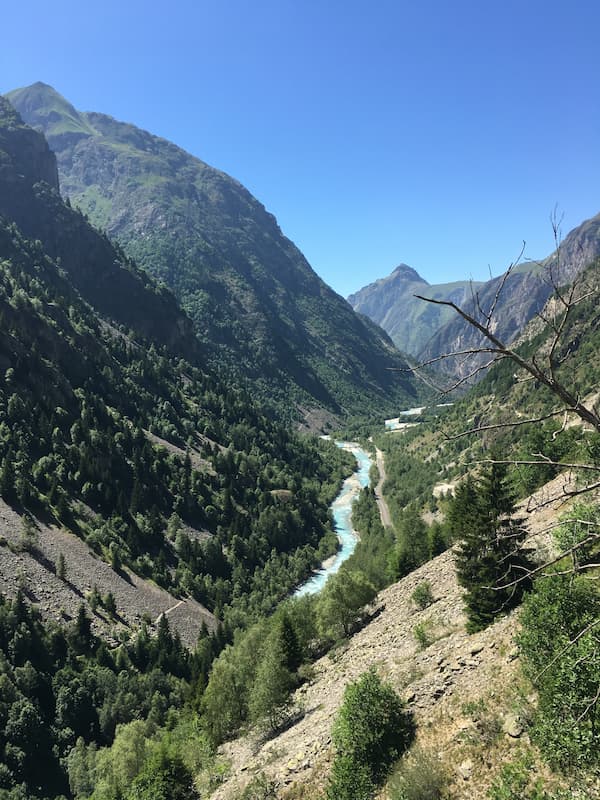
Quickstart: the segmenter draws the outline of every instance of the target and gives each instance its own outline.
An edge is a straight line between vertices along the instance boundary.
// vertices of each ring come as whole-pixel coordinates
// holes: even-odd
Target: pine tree
[[[264,654],[259,665],[250,694],[249,701],[250,716],[253,722],[266,721],[270,730],[275,732],[285,718],[289,706],[290,696],[294,683],[294,679],[287,665],[288,654],[285,650],[282,638],[276,632],[267,641]]]
[[[471,478],[458,488],[449,517],[450,530],[459,541],[456,553],[456,565],[458,581],[466,590],[464,596],[468,618],[467,631],[472,632],[485,628],[500,614],[518,605],[531,583],[528,575],[531,567],[527,551],[522,547],[526,532],[521,519],[514,518],[515,504],[506,479],[506,466],[494,464],[484,474],[477,485]]]

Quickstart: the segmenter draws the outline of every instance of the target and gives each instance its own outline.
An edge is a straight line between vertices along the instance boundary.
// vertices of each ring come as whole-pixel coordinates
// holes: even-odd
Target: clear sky
[[[343,296],[390,272],[401,261],[409,264],[431,283],[497,274],[517,255],[524,239],[530,258],[544,257],[554,248],[549,218],[556,204],[564,216],[563,233],[600,211],[600,45],[600,2],[596,0],[370,0],[174,0],[28,1],[3,3],[0,55],[0,92],[41,80],[52,85],[79,109],[101,111],[164,136],[241,181],[277,218],[283,230],[303,251],[317,272]]]

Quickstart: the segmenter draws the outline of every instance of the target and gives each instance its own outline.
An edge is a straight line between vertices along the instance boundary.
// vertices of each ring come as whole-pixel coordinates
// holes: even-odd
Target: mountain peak
[[[94,130],[83,116],[58,91],[48,84],[39,81],[29,86],[13,90],[5,95],[30,126],[43,129],[48,142],[53,146],[56,140],[64,137],[77,138],[94,134]]]
[[[407,280],[416,281],[424,283],[427,283],[414,269],[405,263],[401,263],[395,268],[391,274],[391,276],[396,276],[401,277]]]

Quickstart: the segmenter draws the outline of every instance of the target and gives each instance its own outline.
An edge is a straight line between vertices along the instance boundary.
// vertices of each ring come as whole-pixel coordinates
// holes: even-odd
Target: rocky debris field
[[[23,519],[0,499],[0,583],[3,593],[14,597],[19,587],[23,589],[30,601],[39,608],[44,618],[67,622],[75,617],[78,607],[96,585],[101,595],[112,592],[116,602],[117,615],[113,619],[99,607],[95,613],[88,607],[95,631],[111,639],[115,639],[119,629],[137,630],[144,618],[156,623],[161,614],[166,613],[172,629],[178,632],[183,642],[191,648],[195,645],[203,620],[211,630],[217,625],[213,615],[199,603],[189,598],[177,598],[150,581],[143,579],[124,568],[117,572],[90,550],[86,543],[73,534],[57,527],[37,522],[33,549],[30,553],[22,549]],[[65,575],[62,579],[57,573],[61,553],[64,559]]]
[[[232,800],[239,797],[245,785],[259,772],[265,773],[277,786],[278,796],[284,797],[301,786],[312,786],[316,798],[327,774],[332,756],[331,729],[346,686],[372,666],[395,687],[415,716],[419,740],[433,748],[443,761],[460,764],[468,760],[449,753],[460,745],[461,736],[475,723],[462,709],[494,700],[494,693],[511,683],[517,664],[517,654],[512,640],[515,627],[515,615],[504,618],[487,630],[472,636],[465,634],[460,586],[456,583],[452,552],[446,552],[379,594],[375,602],[372,620],[345,645],[322,658],[314,664],[314,677],[298,689],[294,698],[295,705],[303,714],[297,723],[265,743],[255,732],[224,745],[220,753],[230,764],[230,777],[213,795],[220,800]],[[469,770],[468,765],[449,779],[456,785],[452,798],[478,797],[473,779],[474,767]],[[434,603],[422,611],[411,600],[411,593],[424,579],[430,582],[434,597]],[[499,725],[506,723],[514,734],[518,726],[509,722],[508,713]],[[417,639],[416,626],[425,633]]]

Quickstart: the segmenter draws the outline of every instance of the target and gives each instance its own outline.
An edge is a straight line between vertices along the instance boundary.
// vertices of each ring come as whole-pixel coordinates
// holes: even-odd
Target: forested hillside
[[[29,235],[37,235],[35,243],[24,239],[16,224],[3,219],[0,229],[3,290],[2,364],[4,368],[1,477],[3,497],[25,509],[45,511],[78,530],[98,553],[154,578],[158,583],[191,593],[210,608],[222,609],[235,595],[247,597],[261,584],[261,568],[280,570],[280,595],[314,564],[316,549],[327,528],[326,502],[340,478],[330,476],[331,465],[341,462],[334,449],[325,457],[312,442],[300,439],[267,418],[243,393],[226,386],[202,368],[198,348],[188,322],[170,294],[160,291],[132,264],[121,265],[119,253],[76,212],[63,205],[53,186],[18,171],[21,136],[44,152],[43,138],[22,125],[3,100],[2,178],[12,181],[10,192],[1,191],[5,215],[16,201]],[[177,532],[180,522],[212,534],[201,542]],[[179,457],[152,443],[151,434],[178,446],[186,458]],[[114,290],[120,284],[136,293],[135,300]],[[172,520],[171,543],[165,536],[166,520]],[[287,490],[286,502],[279,501],[275,490]],[[60,265],[46,253],[46,239]],[[263,589],[258,588],[257,603],[263,603]],[[144,337],[152,329],[152,343]],[[196,357],[184,361],[183,352]]]
[[[305,412],[319,406],[336,414],[389,408],[411,401],[418,395],[404,361],[384,332],[351,311],[350,306],[318,277],[297,248],[282,234],[274,217],[238,182],[158,137],[100,113],[81,113],[50,87],[39,83],[7,95],[27,122],[43,131],[57,156],[62,194],[121,245],[127,254],[173,290],[191,317],[211,363],[220,366],[289,415],[291,408]]]

